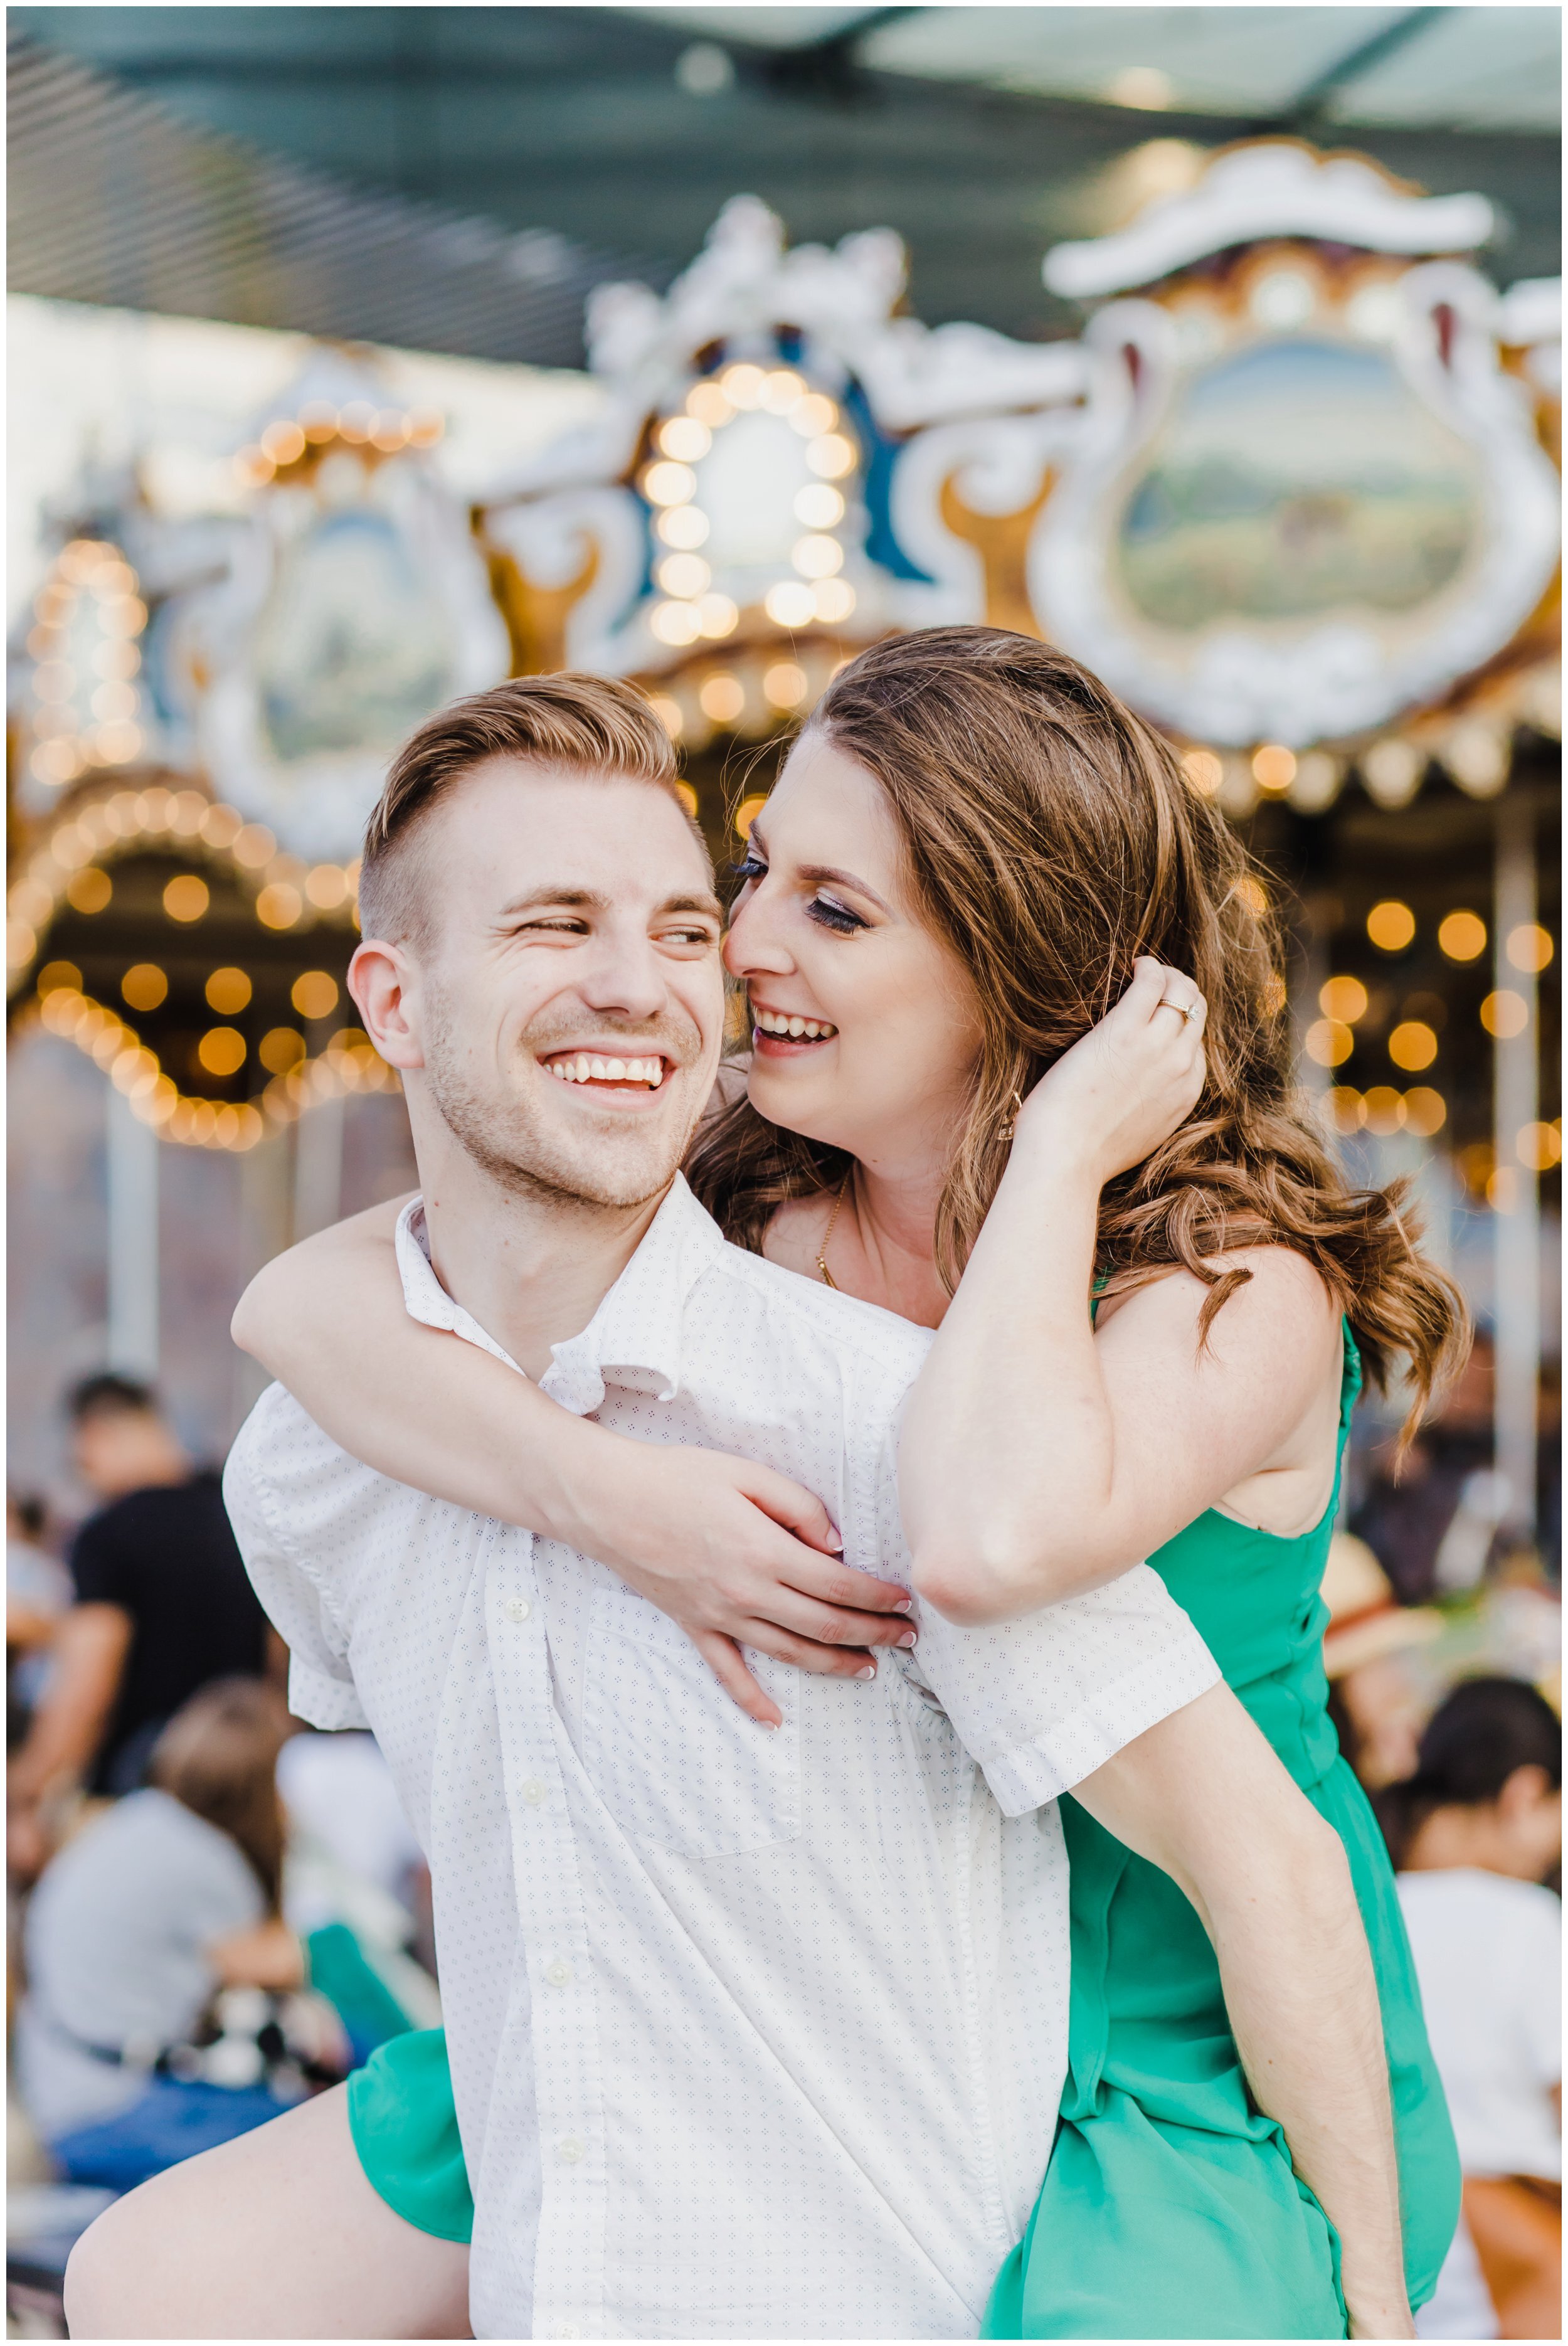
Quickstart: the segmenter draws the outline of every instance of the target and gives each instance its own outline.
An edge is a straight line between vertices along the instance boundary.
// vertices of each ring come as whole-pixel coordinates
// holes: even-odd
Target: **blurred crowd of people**
[[[219,1471],[188,1457],[151,1391],[124,1376],[100,1374],[68,1397],[76,1475],[92,1507],[75,1526],[53,1523],[40,1502],[12,1494],[7,1516],[8,1885],[13,2182],[76,2194],[82,2221],[110,2196],[339,2079],[390,2035],[439,2018],[426,1872],[372,1738],[303,1729],[287,1712],[283,1651],[250,1590],[223,1507]],[[1558,2336],[1561,2275],[1561,1750],[1558,1590],[1537,1559],[1509,1548],[1500,1525],[1489,1461],[1490,1364],[1484,1347],[1400,1474],[1375,1453],[1329,1561],[1324,1658],[1340,1741],[1373,1800],[1395,1859],[1422,1995],[1465,2169],[1464,2222],[1420,2333],[1452,2338]],[[1543,1474],[1543,1521],[1553,1538],[1560,1499]]]
[[[1561,1489],[1554,1387],[1545,1394],[1535,1540],[1526,1545],[1509,1528],[1492,1462],[1492,1355],[1483,1332],[1461,1376],[1401,1460],[1390,1440],[1360,1460],[1357,1491],[1331,1550],[1323,1592],[1330,1615],[1323,1652],[1339,1744],[1370,1795],[1393,1856],[1434,2054],[1445,2085],[1465,2176],[1462,2225],[1435,2299],[1417,2318],[1421,2336],[1460,2339],[1552,2337],[1561,2335]]]
[[[52,1524],[41,1502],[12,1493],[7,1499],[7,1851],[11,2093],[11,2272],[36,2285],[103,2201],[182,2158],[244,2131],[344,2076],[392,2034],[438,2021],[426,1871],[373,1739],[362,1733],[326,1736],[300,1727],[286,1708],[286,1656],[250,1588],[224,1511],[219,1471],[188,1457],[150,1389],[117,1374],[90,1377],[68,1397],[75,1477],[94,1504],[76,1526]]]

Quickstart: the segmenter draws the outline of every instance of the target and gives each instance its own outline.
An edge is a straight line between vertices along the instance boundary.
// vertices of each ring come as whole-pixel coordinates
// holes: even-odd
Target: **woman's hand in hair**
[[[1150,957],[1137,959],[1132,982],[1113,1009],[1058,1059],[1030,1094],[1018,1118],[1014,1144],[1044,1145],[1055,1159],[1069,1154],[1100,1186],[1143,1161],[1188,1118],[1201,1096],[1206,1070],[1202,1036],[1207,1005],[1191,979]]]
[[[1247,1272],[1207,1341],[1201,1315],[1214,1283],[1174,1262],[1090,1313],[1106,1181],[1149,1154],[1189,1115],[1204,1083],[1199,1024],[1163,1004],[1196,1005],[1196,989],[1168,968],[1145,962],[1116,1009],[1054,1066],[1021,1113],[1011,1158],[911,1396],[900,1441],[900,1494],[918,1593],[961,1627],[983,1627],[1085,1592],[1144,1558],[1210,1506],[1227,1505],[1247,1521],[1290,1535],[1319,1520],[1332,1484],[1344,1354],[1339,1302],[1311,1263],[1284,1246],[1256,1246],[1205,1258],[1209,1273]]]

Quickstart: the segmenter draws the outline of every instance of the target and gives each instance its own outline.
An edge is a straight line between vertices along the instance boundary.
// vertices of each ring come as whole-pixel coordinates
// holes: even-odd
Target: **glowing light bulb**
[[[806,625],[816,616],[815,598],[810,588],[799,581],[783,581],[774,586],[766,596],[764,607],[768,616],[778,626],[791,628]]]

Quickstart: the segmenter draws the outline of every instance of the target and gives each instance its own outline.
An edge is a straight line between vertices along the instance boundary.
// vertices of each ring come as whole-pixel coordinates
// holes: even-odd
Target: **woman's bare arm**
[[[1113,1577],[1242,1484],[1249,1498],[1309,1520],[1329,1501],[1340,1353],[1337,1308],[1310,1265],[1281,1247],[1234,1258],[1253,1273],[1200,1341],[1204,1283],[1181,1270],[1118,1300],[1095,1331],[1088,1310],[1103,1182],[1145,1155],[1190,1111],[1203,1076],[1198,1027],[1156,1007],[1171,974],[1145,962],[1122,1004],[1043,1080],[1022,1112],[1007,1171],[912,1396],[901,1444],[901,1494],[919,1589],[951,1618],[971,1625],[1014,1617]]]
[[[869,1648],[909,1638],[907,1590],[845,1567],[828,1513],[813,1494],[769,1469],[725,1454],[635,1442],[566,1412],[525,1378],[473,1344],[415,1321],[405,1310],[393,1243],[401,1200],[380,1206],[308,1239],[267,1265],[239,1300],[231,1331],[343,1449],[389,1477],[498,1520],[514,1522],[601,1559],[686,1628],[732,1697],[761,1724],[778,1725],[780,1714],[747,1669],[738,1648],[744,1644],[822,1675],[860,1676],[872,1667]]]
[[[1171,1875],[1195,1907],[1215,1947],[1229,2020],[1257,2106],[1280,2124],[1298,2171],[1313,2190],[1339,2236],[1351,2337],[1388,2339],[1413,2336],[1403,2273],[1400,2194],[1386,2056],[1376,1978],[1344,1848],[1333,1828],[1309,1804],[1229,1688],[1217,1686],[1144,1734],[1074,1789],[1074,1797],[1111,1834]]]

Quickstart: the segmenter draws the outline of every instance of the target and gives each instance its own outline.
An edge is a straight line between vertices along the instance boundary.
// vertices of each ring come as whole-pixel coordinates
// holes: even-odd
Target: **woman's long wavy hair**
[[[983,1032],[966,1120],[956,1132],[935,1229],[938,1269],[955,1286],[1005,1168],[1010,1104],[1108,1011],[1130,980],[1135,955],[1150,954],[1190,974],[1207,1000],[1207,1083],[1195,1114],[1149,1159],[1106,1187],[1100,1206],[1097,1264],[1112,1295],[1183,1266],[1207,1285],[1201,1331],[1250,1272],[1213,1268],[1211,1258],[1243,1247],[1284,1244],[1314,1264],[1346,1314],[1379,1386],[1402,1357],[1415,1392],[1405,1438],[1464,1354],[1469,1325],[1459,1292],[1418,1250],[1407,1183],[1352,1192],[1309,1111],[1292,1096],[1278,943],[1244,850],[1217,811],[1189,787],[1170,748],[1090,673],[1056,648],[992,627],[919,631],[878,644],[841,670],[808,723],[881,783],[901,834],[910,885],[932,930],[970,975]],[[769,1123],[741,1096],[699,1134],[687,1168],[694,1189],[735,1241],[759,1250],[770,1215],[785,1201],[839,1186],[849,1166],[845,1154]]]

